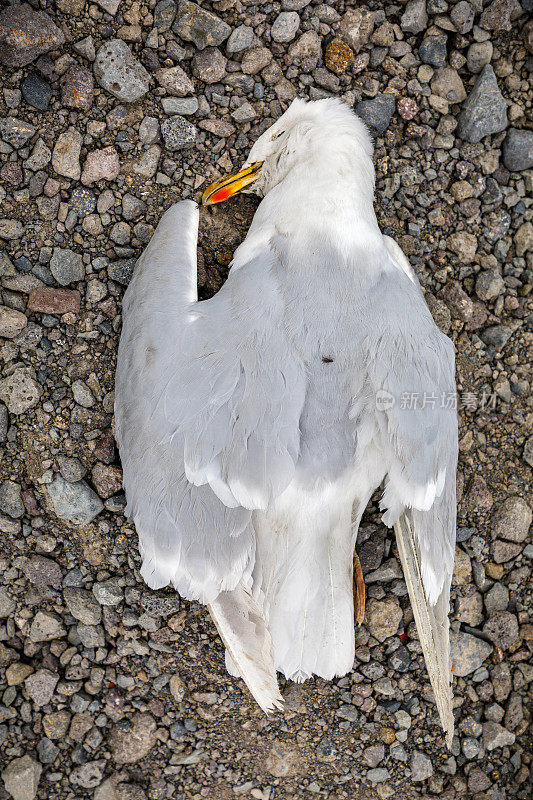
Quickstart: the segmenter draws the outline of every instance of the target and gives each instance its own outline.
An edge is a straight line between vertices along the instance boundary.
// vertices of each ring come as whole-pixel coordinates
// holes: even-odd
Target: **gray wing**
[[[139,537],[144,579],[154,588],[172,583],[183,596],[210,604],[221,591],[232,590],[250,576],[254,560],[255,542],[250,520],[252,509],[263,508],[290,483],[299,451],[299,418],[306,390],[303,367],[287,345],[282,322],[283,307],[273,274],[273,256],[266,242],[247,267],[231,271],[228,281],[214,298],[198,303],[196,291],[196,255],[198,212],[196,204],[186,200],[170,208],[163,217],[149,245],[137,265],[123,302],[123,327],[118,356],[115,405],[116,434],[122,460],[128,515],[134,520]]]

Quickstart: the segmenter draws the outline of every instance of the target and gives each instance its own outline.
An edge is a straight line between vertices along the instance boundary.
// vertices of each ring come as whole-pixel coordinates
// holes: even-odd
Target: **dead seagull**
[[[434,323],[414,273],[399,246],[380,232],[373,208],[374,174],[371,137],[362,121],[337,98],[308,102],[299,99],[256,141],[242,170],[211,185],[203,195],[207,206],[246,190],[263,197],[244,242],[235,251],[228,279],[215,297],[198,303],[196,257],[199,208],[193,201],[180,201],[166,211],[137,266],[123,300],[123,323],[116,378],[116,432],[123,468],[128,513],[138,532],[144,580],[154,589],[172,584],[183,597],[206,604],[224,643],[228,671],[243,678],[262,710],[282,707],[275,671],[299,682],[316,675],[328,680],[351,671],[355,657],[353,559],[359,521],[374,491],[382,485],[383,521],[393,529],[441,722],[450,747],[453,727],[448,611],[455,542],[457,434],[453,345]],[[365,585],[357,580],[356,615],[360,619]]]

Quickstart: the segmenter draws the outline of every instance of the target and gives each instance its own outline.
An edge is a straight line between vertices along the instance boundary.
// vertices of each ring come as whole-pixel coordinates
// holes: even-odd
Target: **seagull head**
[[[327,98],[315,101],[308,101],[296,98],[282,116],[260,136],[253,146],[246,162],[239,171],[215,181],[205,191],[201,200],[205,206],[222,202],[240,192],[256,194],[262,197],[295,173],[310,185],[324,178],[334,182],[337,177],[355,174],[359,183],[366,184],[371,195],[374,187],[374,171],[372,161],[373,147],[371,138],[367,128],[350,107],[337,98]]]

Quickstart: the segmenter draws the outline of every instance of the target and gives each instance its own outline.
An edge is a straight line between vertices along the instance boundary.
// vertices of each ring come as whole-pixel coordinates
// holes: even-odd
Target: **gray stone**
[[[155,73],[155,77],[158,83],[172,95],[179,97],[184,97],[194,93],[194,85],[190,79],[181,67],[175,65],[175,67],[159,69]]]
[[[73,50],[77,53],[85,58],[92,63],[95,60],[96,54],[93,37],[90,35],[73,44]]]
[[[120,284],[126,286],[128,285],[132,277],[136,262],[136,259],[133,258],[129,259],[123,259],[113,262],[109,265],[107,270],[110,278]]]
[[[505,167],[509,170],[515,172],[530,169],[533,165],[533,131],[511,128],[508,132],[503,145],[503,159]]]
[[[50,269],[56,281],[62,286],[66,286],[71,283],[83,280],[85,273],[82,256],[67,248],[61,248],[55,247],[50,262]]]
[[[434,35],[424,38],[419,47],[419,56],[422,62],[437,67],[445,66],[447,54],[447,36],[443,34],[441,35]]]
[[[252,44],[254,37],[254,33],[252,28],[246,25],[240,25],[232,31],[226,44],[226,51],[230,54],[248,49]]]
[[[341,18],[337,31],[338,37],[349,45],[357,53],[369,40],[374,28],[375,16],[374,12],[370,12],[365,9],[348,9]]]
[[[512,335],[513,329],[505,325],[494,325],[482,330],[481,337],[485,344],[495,347],[500,350],[504,347],[509,339]]]
[[[22,67],[32,62],[39,56],[62,45],[65,40],[64,34],[46,13],[34,10],[29,4],[18,5],[13,4],[4,9],[0,14],[0,63],[10,68]]]
[[[428,17],[426,10],[426,0],[409,0],[400,21],[400,26],[403,31],[410,33],[419,33],[427,27]]]
[[[66,636],[66,631],[57,615],[47,612],[38,611],[35,616],[31,625],[30,632],[30,640],[35,643],[49,641]]]
[[[480,27],[487,30],[504,31],[511,31],[513,21],[519,17],[522,12],[522,8],[518,0],[495,0],[482,12],[479,23]]]
[[[530,436],[526,441],[524,446],[523,453],[523,460],[528,464],[533,467],[533,436]]]
[[[35,144],[29,157],[24,162],[24,167],[32,171],[37,171],[42,169],[51,161],[52,153],[45,143],[42,138],[39,138]]]
[[[10,480],[4,480],[0,485],[0,511],[15,519],[21,518],[24,514],[24,506],[22,500],[21,489],[20,485]]]
[[[25,679],[25,688],[29,696],[36,705],[40,707],[45,705],[50,702],[54,693],[57,684],[59,680],[59,675],[53,673],[45,669],[41,669],[32,674]]]
[[[173,115],[189,116],[196,113],[199,107],[199,101],[194,97],[183,98],[175,97],[166,97],[162,99],[163,110],[166,114]]]
[[[27,755],[13,759],[6,768],[2,771],[1,776],[6,790],[14,800],[32,800],[36,797],[39,782],[42,770],[42,766]]]
[[[52,166],[57,173],[63,176],[77,181],[81,177],[80,156],[83,139],[82,135],[76,128],[70,128],[58,136],[52,155]]]
[[[366,123],[374,135],[381,135],[388,127],[395,111],[396,105],[395,97],[389,93],[378,94],[375,98],[361,101],[356,107],[356,112],[361,119]]]
[[[103,582],[95,583],[92,588],[93,593],[98,603],[104,606],[116,606],[123,600],[123,591],[114,579]]]
[[[80,587],[66,587],[63,593],[65,601],[71,614],[78,620],[88,625],[97,625],[101,619],[101,608],[93,593]]]
[[[93,67],[95,77],[100,86],[122,102],[134,102],[146,94],[149,88],[150,77],[147,71],[133,55],[127,44],[119,39],[114,39],[100,46]]]
[[[515,734],[507,730],[497,722],[489,721],[483,724],[483,743],[486,749],[490,752],[495,749],[514,744],[515,740]]]
[[[176,15],[177,7],[175,0],[160,0],[155,7],[154,12],[154,27],[161,33],[168,31],[171,27]]]
[[[485,608],[489,615],[493,614],[494,612],[507,610],[509,602],[509,591],[505,585],[501,583],[495,583],[491,588],[484,596],[484,602]]]
[[[457,136],[471,143],[476,143],[489,134],[498,133],[506,129],[507,125],[507,105],[500,92],[496,78],[491,65],[487,64],[478,77],[471,92],[463,106],[459,116],[456,132]]]
[[[493,52],[493,45],[489,40],[484,42],[475,42],[470,45],[467,54],[467,65],[470,72],[477,74],[482,70],[484,66],[490,63]]]
[[[24,226],[20,221],[13,219],[0,219],[0,238],[8,240],[18,239],[24,234]]]
[[[107,180],[112,181],[119,175],[120,169],[120,163],[119,156],[116,150],[112,145],[107,147],[89,152],[86,159],[81,177],[81,182],[85,185],[89,185],[102,180]]]
[[[6,117],[0,119],[0,137],[2,140],[16,149],[18,149],[25,145],[28,140],[35,134],[36,129],[33,125],[15,117]]]
[[[10,617],[14,611],[16,607],[16,602],[14,598],[9,594],[7,589],[3,587],[0,587],[0,619],[4,619]]]
[[[452,9],[450,13],[450,17],[456,29],[459,33],[464,34],[468,32],[472,29],[474,21],[475,13],[474,9],[470,3],[465,0],[460,0]]]
[[[401,621],[403,617],[402,611],[397,598],[391,595],[383,600],[371,598],[367,601],[365,615],[364,625],[372,636],[381,642],[397,633]]]
[[[489,301],[494,299],[504,292],[505,284],[501,275],[497,269],[493,269],[480,272],[476,280],[476,293],[479,298],[484,301]]]
[[[197,131],[194,125],[186,120],[185,118],[179,115],[173,115],[164,121],[161,126],[161,130],[167,150],[174,151],[191,148],[195,145],[197,136]]]
[[[452,632],[450,634],[450,651],[453,675],[459,677],[463,677],[471,674],[477,670],[491,653],[493,649],[492,645],[484,640],[463,632]]]
[[[106,760],[100,760],[86,763],[73,769],[69,775],[69,779],[70,783],[88,790],[93,789],[100,785],[102,781],[104,768],[106,764]]]
[[[196,54],[193,58],[192,67],[193,74],[199,79],[207,84],[216,83],[222,80],[226,72],[226,68],[227,60],[216,47],[209,47]]]
[[[60,587],[62,575],[61,569],[57,563],[53,560],[40,555],[35,555],[25,564],[24,571],[28,579],[34,584],[38,586],[47,586]]]
[[[127,726],[119,723],[112,728],[108,741],[115,764],[133,764],[145,757],[156,744],[156,723],[153,717],[147,713],[136,713]]]
[[[139,138],[143,144],[153,144],[159,140],[160,134],[159,122],[155,117],[145,116],[139,127]]]
[[[103,509],[103,503],[96,493],[83,480],[76,483],[68,483],[58,474],[53,482],[46,488],[56,515],[60,518],[81,525],[89,524]]]
[[[494,613],[485,624],[483,628],[483,633],[497,646],[504,650],[508,649],[519,640],[519,629],[517,617],[513,614],[507,611],[500,611]]]
[[[175,20],[172,26],[172,30],[185,41],[192,41],[197,48],[201,50],[207,47],[220,45],[228,38],[231,32],[231,27],[217,16],[189,0],[180,0]]]
[[[494,535],[513,542],[522,542],[527,538],[532,519],[532,511],[528,503],[520,497],[510,497],[502,503],[494,514],[492,522]]]
[[[0,381],[0,400],[5,403],[10,413],[15,414],[20,414],[24,413],[37,404],[42,391],[41,387],[34,379],[34,371],[29,367],[18,367],[8,376]]]
[[[6,306],[0,305],[0,337],[8,338],[12,339],[19,335],[26,326],[27,324],[27,317],[21,312]]]
[[[447,102],[452,104],[459,103],[466,99],[466,92],[462,81],[456,69],[447,66],[437,69],[431,81],[431,89],[434,94],[444,98]]]
[[[271,28],[271,36],[274,41],[282,43],[292,41],[296,35],[300,25],[300,19],[298,14],[294,11],[286,11],[279,14],[275,19]]]
[[[411,774],[411,780],[414,782],[420,782],[431,778],[433,774],[433,767],[429,756],[419,751],[415,750],[412,754],[410,762]]]
[[[113,16],[117,13],[121,0],[96,0],[97,4],[102,8],[108,13]]]
[[[21,86],[22,94],[26,103],[32,107],[42,111],[48,110],[52,94],[52,89],[48,83],[35,73],[32,73],[26,77]]]
[[[390,775],[389,771],[385,768],[376,768],[368,770],[366,777],[374,784],[378,783],[382,783],[390,779]]]

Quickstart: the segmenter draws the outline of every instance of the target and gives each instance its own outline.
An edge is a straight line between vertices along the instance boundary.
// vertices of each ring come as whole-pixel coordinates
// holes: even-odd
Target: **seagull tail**
[[[428,604],[423,584],[419,556],[410,520],[404,512],[394,526],[396,540],[417,628],[441,723],[445,732],[447,748],[451,748],[454,732],[452,681],[450,662],[449,639],[449,584],[445,585],[434,606]]]
[[[233,663],[258,705],[267,713],[283,707],[283,700],[279,690],[273,658],[271,637],[260,604],[243,584],[239,583],[233,591],[223,591],[207,607]]]

